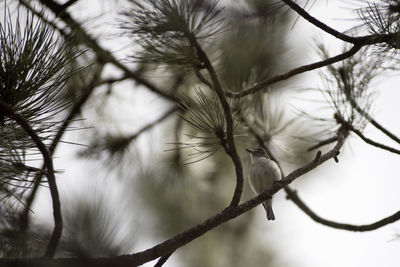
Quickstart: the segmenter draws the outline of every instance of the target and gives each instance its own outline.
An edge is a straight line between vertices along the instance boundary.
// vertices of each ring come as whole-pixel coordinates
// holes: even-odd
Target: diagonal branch
[[[255,85],[249,88],[239,92],[225,91],[225,95],[229,97],[238,98],[254,93],[260,90],[264,89],[268,86],[281,81],[286,80],[292,77],[305,72],[314,70],[323,67],[330,65],[334,63],[339,62],[354,55],[361,49],[362,45],[354,45],[351,49],[343,53],[333,57],[320,61],[293,69],[288,72],[284,74],[277,75],[273,77],[255,84]]]
[[[163,266],[163,265],[169,258],[173,253],[172,251],[171,253],[169,253],[161,257],[160,258],[154,266],[155,267],[159,267]]]
[[[333,36],[346,42],[352,43],[356,43],[359,39],[356,37],[352,37],[342,33],[334,29],[312,16],[305,10],[298,5],[293,1],[289,0],[282,0],[282,2],[283,2],[302,17],[315,26],[329,34]]]
[[[337,114],[335,114],[335,118],[337,121],[337,122],[341,124],[350,131],[354,132],[357,135],[366,143],[371,145],[396,154],[400,154],[400,150],[396,149],[380,143],[376,142],[369,138],[363,135],[361,131],[357,129],[350,123],[346,121],[340,116]]]
[[[77,40],[93,50],[96,54],[99,59],[105,63],[110,63],[120,69],[124,72],[126,76],[134,80],[138,83],[146,87],[151,91],[173,102],[179,103],[179,99],[175,96],[171,95],[164,91],[159,88],[155,85],[143,78],[138,74],[131,70],[125,65],[118,60],[107,50],[100,46],[96,40],[88,34],[82,26],[72,18],[70,14],[59,4],[52,0],[40,0],[41,3],[50,9],[53,13],[64,21],[68,25],[70,29],[74,31],[78,37]],[[18,0],[24,2],[26,0]]]
[[[48,245],[45,253],[45,257],[53,257],[55,253],[58,243],[61,237],[62,229],[62,219],[60,201],[59,195],[56,183],[52,158],[50,153],[46,146],[40,138],[25,119],[20,115],[16,113],[6,104],[2,101],[0,101],[0,109],[1,113],[16,121],[17,125],[18,123],[30,137],[35,144],[42,155],[47,171],[48,182],[50,190],[52,201],[53,208],[54,226],[53,232]]]

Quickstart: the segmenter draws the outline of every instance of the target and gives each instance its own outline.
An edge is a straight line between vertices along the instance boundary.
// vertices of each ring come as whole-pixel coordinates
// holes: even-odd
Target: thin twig
[[[346,42],[353,43],[355,43],[358,39],[354,37],[349,36],[338,31],[325,24],[309,14],[309,13],[294,2],[290,0],[282,0],[282,2],[283,2],[302,17],[318,28],[333,36]]]
[[[372,231],[397,221],[400,219],[400,211],[393,214],[380,220],[370,224],[360,225],[355,225],[344,223],[340,223],[329,220],[323,218],[318,215],[307,206],[299,197],[296,191],[293,190],[286,186],[285,190],[287,194],[287,198],[291,200],[304,212],[313,220],[316,222],[324,225],[330,227],[343,230],[359,232]]]
[[[323,60],[310,64],[299,67],[291,70],[284,74],[277,75],[273,77],[255,84],[255,85],[249,88],[239,92],[225,91],[225,95],[235,98],[239,98],[256,92],[265,88],[270,85],[290,78],[301,73],[314,70],[319,68],[324,67],[343,60],[352,56],[360,50],[362,46],[358,45],[354,45],[351,49],[343,53],[333,57]]]
[[[127,140],[129,140],[129,142],[134,140],[140,135],[144,132],[150,129],[161,122],[180,109],[178,106],[176,106],[171,108],[167,111],[164,114],[154,121],[146,125],[139,130],[135,133],[127,137]]]
[[[362,109],[354,99],[350,98],[347,99],[351,105],[355,110],[369,121],[372,125],[394,141],[400,144],[400,139],[384,127],[370,116],[366,111]]]
[[[368,138],[362,134],[359,130],[353,127],[349,122],[345,121],[342,117],[337,114],[335,114],[335,118],[337,121],[337,122],[341,124],[350,131],[354,132],[357,135],[366,143],[379,148],[396,154],[400,154],[400,150],[396,149],[380,143],[376,142],[369,138]]]
[[[336,137],[332,137],[319,142],[319,143],[316,144],[308,148],[307,151],[311,151],[318,148],[322,147],[322,146],[330,144],[336,141],[337,141],[337,137],[335,136]]]
[[[298,5],[294,1],[288,0],[281,0],[288,6],[302,17],[315,26],[329,34],[337,38],[346,42],[351,43],[355,45],[369,45],[384,42],[390,43],[395,38],[397,33],[393,34],[375,34],[355,37],[349,36],[334,29],[312,16],[305,10]]]
[[[173,253],[172,251],[171,253],[169,253],[161,257],[160,258],[154,266],[155,267],[159,267],[163,266],[163,265],[169,258]]]
[[[61,237],[62,229],[62,220],[60,200],[55,177],[53,163],[52,158],[46,146],[40,138],[25,119],[20,115],[16,113],[6,104],[2,101],[0,101],[0,109],[2,113],[15,121],[19,124],[30,137],[37,147],[43,156],[43,160],[47,170],[46,174],[48,178],[48,182],[50,190],[53,208],[54,226],[53,232],[52,234],[44,256],[50,258],[54,256],[57,246]]]

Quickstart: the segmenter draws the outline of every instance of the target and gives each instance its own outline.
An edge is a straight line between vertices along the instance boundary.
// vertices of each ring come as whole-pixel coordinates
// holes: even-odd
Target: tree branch
[[[169,253],[161,257],[160,258],[154,266],[155,267],[159,267],[163,266],[163,265],[169,258],[173,253],[172,251],[171,253]]]
[[[263,89],[272,84],[276,83],[280,81],[286,80],[298,74],[324,67],[343,60],[352,56],[360,50],[362,46],[360,45],[354,45],[351,49],[343,53],[338,55],[321,61],[306,65],[293,69],[288,72],[284,74],[277,75],[273,77],[255,84],[255,85],[249,88],[239,92],[225,91],[225,95],[235,98],[239,98],[256,92]]]
[[[294,2],[295,1],[288,0],[281,0],[288,6],[302,17],[312,24],[318,28],[335,37],[346,42],[361,46],[374,44],[382,42],[391,43],[396,37],[397,33],[391,34],[375,34],[363,36],[355,37],[349,36],[338,31],[334,29],[312,16],[306,11]]]
[[[366,137],[357,129],[354,128],[349,122],[345,121],[342,117],[337,114],[335,114],[335,118],[337,121],[337,122],[341,124],[350,131],[354,132],[357,135],[366,143],[371,145],[396,154],[400,154],[400,150],[393,148],[377,142],[373,141],[373,140]]]
[[[243,190],[244,179],[243,174],[243,167],[235,145],[233,129],[233,118],[230,106],[227,100],[224,95],[224,92],[218,78],[216,73],[208,57],[197,41],[195,36],[189,36],[189,41],[196,51],[200,61],[203,63],[209,74],[212,82],[212,88],[216,93],[224,110],[226,122],[226,139],[228,147],[228,153],[234,163],[236,175],[236,185],[233,196],[231,201],[230,206],[237,206],[240,202]],[[196,72],[196,74],[202,77],[201,74]],[[226,150],[226,147],[223,148]]]
[[[6,104],[2,101],[0,101],[0,109],[1,113],[16,121],[17,124],[21,126],[24,130],[30,137],[37,147],[43,156],[43,160],[47,170],[48,183],[49,185],[53,207],[54,227],[50,240],[45,253],[45,257],[53,257],[55,253],[58,243],[61,237],[62,229],[62,220],[60,200],[55,177],[53,163],[52,158],[47,148],[40,138],[25,119],[20,115],[16,113]]]
[[[336,141],[337,139],[336,135],[335,137],[332,137],[325,140],[321,141],[318,143],[308,148],[307,151],[311,151],[318,148],[322,147],[322,146],[330,144]]]
[[[324,225],[330,227],[343,230],[359,232],[372,231],[397,221],[400,220],[400,210],[392,215],[370,224],[362,225],[355,225],[343,223],[334,222],[323,218],[319,216],[306,205],[299,197],[296,191],[293,190],[286,186],[285,190],[287,194],[287,198],[291,200],[304,212],[313,220],[316,222]]]
[[[216,227],[249,211],[291,183],[297,178],[309,172],[328,160],[337,156],[344,142],[343,134],[339,130],[338,137],[338,141],[334,148],[302,167],[292,172],[280,181],[276,181],[273,185],[271,189],[263,191],[262,193],[244,203],[237,206],[229,206],[216,215],[193,227],[151,248],[134,254],[105,258],[80,259],[74,258],[56,259],[51,261],[44,259],[20,259],[14,260],[4,259],[0,259],[0,264],[14,264],[15,262],[25,264],[24,266],[41,266],[45,267],[57,265],[61,267],[68,266],[88,266],[90,265],[98,267],[113,266],[137,266],[156,259],[173,252],[177,249],[206,233]]]
[[[41,3],[49,8],[54,14],[62,19],[76,34],[79,38],[76,39],[80,42],[83,43],[94,51],[99,59],[104,63],[108,62],[112,64],[120,69],[124,72],[126,76],[134,80],[138,83],[146,87],[151,91],[173,102],[179,103],[179,99],[175,96],[168,94],[133,71],[116,59],[111,53],[100,46],[95,39],[88,34],[82,26],[73,19],[67,11],[63,9],[62,5],[59,4],[51,0],[40,0]],[[25,0],[18,0],[23,1]]]
[[[135,133],[127,137],[127,140],[129,140],[129,142],[135,139],[144,132],[150,129],[170,116],[180,109],[178,106],[176,106],[169,109],[169,110],[164,113],[164,114],[154,121],[148,124],[139,130]]]
[[[76,102],[58,130],[50,145],[48,150],[51,158],[52,157],[62,137],[69,125],[73,120],[79,113],[82,107],[86,102],[92,93],[94,88],[98,85],[98,81],[101,75],[104,66],[102,63],[95,71],[93,76],[91,80],[85,87],[81,89],[82,95],[78,101]],[[36,173],[34,180],[34,184],[30,193],[26,200],[24,209],[19,218],[20,229],[23,233],[27,229],[29,222],[29,216],[33,202],[36,196],[36,194],[41,183],[41,179],[43,174],[43,171]],[[46,166],[45,161],[41,169],[43,170]]]
[[[330,27],[324,23],[312,16],[306,11],[294,2],[290,0],[282,0],[282,2],[283,2],[302,17],[308,21],[315,26],[329,34],[343,41],[355,44],[358,40],[358,38],[356,37],[352,37],[342,33]]]

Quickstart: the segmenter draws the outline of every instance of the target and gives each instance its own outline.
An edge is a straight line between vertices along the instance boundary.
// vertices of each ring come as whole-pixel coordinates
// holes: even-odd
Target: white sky
[[[398,190],[400,183],[398,175],[400,158],[389,153],[366,145],[353,136],[346,144],[340,159],[340,163],[329,162],[327,168],[314,171],[318,173],[309,178],[306,186],[300,186],[295,181],[294,186],[298,186],[300,197],[318,214],[325,218],[341,222],[357,224],[367,224],[392,214],[399,209],[400,197]],[[400,231],[400,223],[395,223],[372,232],[356,233],[333,229],[316,223],[310,219],[291,202],[286,200],[283,192],[279,192],[273,205],[277,219],[274,223],[266,223],[262,209],[256,209],[259,215],[259,220],[256,226],[258,231],[264,235],[268,245],[273,245],[279,256],[283,266],[311,267],[356,266],[371,267],[375,266],[396,267],[400,265],[400,240],[391,241]],[[398,86],[400,79],[395,75],[377,86],[378,98],[375,104],[375,119],[390,128],[395,133],[399,133],[398,116],[398,100],[400,96]],[[87,163],[74,159],[74,151],[68,146],[62,146],[57,153],[56,168],[65,170],[64,174],[59,176],[59,184],[77,189],[87,188],[80,181],[86,177],[99,175],[99,169]],[[315,44],[313,37],[323,38],[328,46],[335,47],[340,43],[306,23],[301,17],[294,27],[289,39],[300,44],[294,48],[294,53],[305,51],[309,58],[302,59],[303,63],[313,62],[319,58],[313,53]],[[311,13],[329,25],[339,30],[349,29],[349,22],[337,19],[349,17],[346,9],[337,7],[347,6],[341,1],[320,1],[311,8]],[[141,105],[134,110],[142,112],[142,118],[135,128],[158,116],[157,112],[158,98],[151,96],[152,101],[148,101],[150,95],[143,90],[136,103],[138,106],[142,99],[146,99],[146,110]],[[93,17],[86,12],[93,11],[93,7],[100,7],[103,11],[112,8],[112,1],[100,5],[94,0],[85,0],[72,9],[74,17]],[[104,19],[114,25],[106,24],[102,19],[98,23],[97,34],[111,32],[117,24],[109,18]],[[101,43],[117,52],[121,47],[120,42],[111,36]],[[313,87],[319,84],[318,78],[310,75],[305,78],[299,86]],[[126,122],[129,115],[121,114],[121,131],[134,132]],[[371,128],[367,128],[366,134],[372,138],[376,137],[384,142],[388,141]],[[39,214],[52,208],[48,205],[42,205],[51,201],[45,200],[36,207]],[[166,266],[175,266],[174,259],[167,261]],[[115,103],[125,97],[121,95],[115,99]],[[153,137],[161,133],[154,132]],[[68,134],[68,138],[77,138]],[[93,182],[89,180],[88,187]],[[43,194],[43,199],[49,198]]]

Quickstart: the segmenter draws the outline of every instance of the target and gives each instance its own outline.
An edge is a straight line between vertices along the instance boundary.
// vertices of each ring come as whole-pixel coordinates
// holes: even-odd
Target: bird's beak
[[[250,149],[246,149],[247,152],[251,153],[255,152],[254,151]]]

